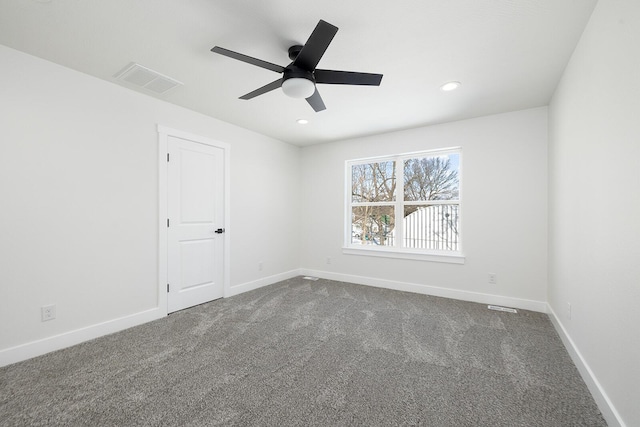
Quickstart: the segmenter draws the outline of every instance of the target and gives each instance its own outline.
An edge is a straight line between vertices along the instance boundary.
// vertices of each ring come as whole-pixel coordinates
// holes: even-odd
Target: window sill
[[[416,252],[403,250],[384,248],[370,248],[364,247],[360,248],[352,247],[343,247],[342,250],[343,254],[350,255],[354,255],[378,257],[424,261],[457,264],[465,264],[465,257],[461,252],[443,253],[434,253]]]

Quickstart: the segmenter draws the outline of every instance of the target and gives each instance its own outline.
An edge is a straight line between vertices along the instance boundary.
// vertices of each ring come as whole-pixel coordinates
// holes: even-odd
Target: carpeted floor
[[[248,426],[384,426],[403,425],[448,426],[605,426],[605,422],[546,315],[522,310],[515,314],[490,311],[483,305],[325,280],[311,281],[295,278],[231,298],[215,301],[112,335],[0,369],[0,426],[64,425],[75,426],[198,426],[221,425]]]

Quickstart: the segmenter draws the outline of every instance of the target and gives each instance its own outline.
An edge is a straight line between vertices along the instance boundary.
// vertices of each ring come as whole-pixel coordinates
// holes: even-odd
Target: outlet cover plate
[[[42,322],[52,320],[56,318],[56,306],[54,305],[49,305],[47,306],[42,306],[41,309],[41,320]]]

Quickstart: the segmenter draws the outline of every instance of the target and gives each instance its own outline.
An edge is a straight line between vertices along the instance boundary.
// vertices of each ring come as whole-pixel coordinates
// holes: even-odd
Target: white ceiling
[[[113,83],[115,74],[132,61],[185,83],[158,98],[299,146],[547,105],[553,92],[594,7],[597,0],[407,0],[400,2],[365,0],[307,2],[291,0],[0,0],[0,43]],[[248,101],[237,98],[278,78],[277,73],[209,52],[216,45],[284,66],[288,65],[287,47],[305,42],[320,18],[331,23],[340,29],[317,67],[321,68],[385,74],[380,87],[332,85],[317,86],[328,109],[316,114],[304,100],[288,98],[279,89]],[[462,86],[454,92],[442,92],[438,87],[450,80],[462,81]],[[298,118],[309,119],[307,126],[295,123]]]

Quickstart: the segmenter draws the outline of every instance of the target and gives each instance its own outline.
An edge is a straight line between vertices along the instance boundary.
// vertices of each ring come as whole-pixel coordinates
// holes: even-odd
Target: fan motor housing
[[[290,66],[286,67],[283,73],[283,81],[287,80],[291,78],[303,78],[312,81],[315,85],[315,80],[314,76],[312,72],[293,65],[288,65]]]

